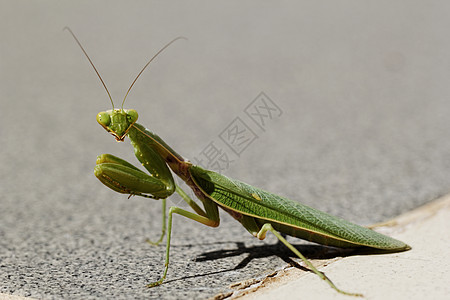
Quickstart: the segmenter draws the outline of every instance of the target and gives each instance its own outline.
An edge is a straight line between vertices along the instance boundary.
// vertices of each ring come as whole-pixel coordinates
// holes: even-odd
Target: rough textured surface
[[[118,107],[128,86],[145,62],[167,42],[178,35],[188,36],[189,41],[179,41],[164,52],[141,77],[124,105],[140,112],[140,122],[156,132],[181,154],[190,159],[201,158],[212,142],[233,160],[225,172],[229,176],[361,224],[382,221],[449,192],[450,165],[449,64],[450,43],[447,38],[449,3],[410,1],[407,6],[383,0],[369,6],[359,1],[282,4],[257,1],[242,3],[196,1],[161,4],[146,1],[129,3],[110,1],[44,2],[7,0],[0,3],[0,110],[2,114],[0,130],[0,292],[46,299],[57,298],[206,298],[219,292],[226,292],[230,283],[269,273],[284,264],[289,254],[270,237],[266,243],[254,239],[237,223],[223,213],[221,227],[213,229],[175,217],[171,263],[167,284],[149,291],[143,285],[159,278],[163,265],[164,247],[151,247],[143,241],[148,237],[157,237],[161,228],[159,203],[148,199],[129,199],[106,189],[92,176],[96,155],[110,152],[135,163],[129,142],[118,144],[95,121],[96,112],[110,108],[110,103],[95,74],[71,37],[61,29],[69,25],[78,36],[103,76]],[[252,102],[263,91],[282,111],[259,128],[244,111],[254,108]],[[241,144],[234,152],[223,141],[238,122],[252,129],[251,142],[243,151]],[[301,246],[300,250],[314,257],[316,248]],[[171,204],[184,206],[178,197],[172,197]]]

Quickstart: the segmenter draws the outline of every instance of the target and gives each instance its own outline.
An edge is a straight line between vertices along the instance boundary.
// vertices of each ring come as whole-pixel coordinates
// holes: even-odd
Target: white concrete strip
[[[450,259],[449,255],[450,237],[450,194],[433,202],[401,216],[375,229],[408,243],[413,249],[406,252],[380,255],[352,256],[330,262],[326,267],[320,268],[337,286],[346,291],[361,293],[368,299],[450,299]],[[290,276],[283,276],[281,285],[276,279],[274,284],[266,283],[260,288],[239,298],[246,299],[351,299],[351,297],[339,294],[316,276],[316,275],[309,273],[300,277],[297,273],[292,280],[285,280]]]

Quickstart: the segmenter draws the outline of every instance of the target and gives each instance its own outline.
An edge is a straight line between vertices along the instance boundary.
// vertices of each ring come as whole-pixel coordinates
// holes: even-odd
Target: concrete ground
[[[377,255],[359,255],[327,260],[313,260],[313,264],[326,274],[333,282],[346,291],[362,293],[365,299],[447,299],[450,292],[450,258],[447,254],[450,241],[450,195],[446,196],[375,227],[377,231],[384,233],[403,241],[407,241],[412,246],[412,250],[400,253]],[[211,298],[218,299],[266,300],[273,299],[351,299],[351,297],[339,294],[323,282],[314,274],[295,268],[287,266],[270,275],[235,283],[231,287],[236,291],[216,295]],[[9,300],[31,299],[33,298],[0,294],[0,299]]]
[[[113,153],[137,165],[130,142],[118,143],[96,123],[96,113],[112,108],[108,97],[85,57],[64,27],[71,26],[101,73],[118,108],[129,85],[148,59],[169,41],[180,35],[190,39],[178,41],[163,52],[136,83],[124,106],[138,110],[140,123],[157,133],[184,157],[237,179],[362,225],[367,225],[391,219],[450,193],[450,84],[450,40],[446,38],[450,27],[450,1],[390,1],[362,2],[358,0],[277,2],[271,1],[60,1],[2,0],[0,7],[0,293],[42,299],[205,299],[234,292],[230,284],[265,277],[286,266],[294,256],[270,236],[263,242],[255,239],[227,214],[221,210],[221,227],[211,228],[175,217],[170,267],[166,284],[148,290],[145,285],[160,278],[164,262],[164,246],[150,247],[144,239],[158,237],[161,229],[161,206],[159,202],[115,193],[102,185],[93,174],[96,156],[102,153]],[[342,257],[342,253],[295,239],[289,240],[310,259]],[[331,272],[328,276],[344,289],[370,293],[363,283]],[[449,252],[434,253],[432,244],[424,243],[430,247],[428,259],[435,263]],[[187,207],[178,196],[171,196],[168,205]],[[320,291],[330,289],[313,276],[308,276]],[[420,247],[400,255],[415,256]],[[386,256],[361,258],[377,260]],[[445,236],[445,226],[438,231]]]

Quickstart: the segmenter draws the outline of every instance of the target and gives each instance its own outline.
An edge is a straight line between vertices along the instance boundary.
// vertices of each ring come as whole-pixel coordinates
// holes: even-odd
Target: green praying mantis
[[[168,214],[165,264],[162,277],[147,287],[154,287],[162,284],[166,277],[168,269],[173,215],[177,214],[207,226],[216,227],[220,224],[219,207],[227,212],[255,237],[261,240],[265,239],[267,232],[271,232],[287,247],[305,263],[308,268],[326,282],[339,293],[355,296],[362,296],[361,294],[345,292],[334,285],[326,275],[316,269],[305,257],[281,235],[284,234],[329,246],[345,248],[357,248],[364,247],[389,252],[397,252],[409,250],[410,246],[400,241],[299,203],[192,164],[175,151],[156,134],[137,123],[138,115],[136,110],[122,108],[125,100],[135,82],[150,63],[166,48],[181,37],[174,39],[155,54],[138,74],[130,86],[119,109],[114,108],[113,100],[105,84],[90,58],[72,31],[67,28],[91,64],[104,87],[111,101],[112,109],[98,114],[97,122],[118,141],[123,141],[128,136],[134,149],[136,157],[148,172],[148,174],[124,160],[110,154],[103,154],[97,157],[96,165],[94,171],[96,177],[105,185],[116,192],[161,200],[163,209],[163,218],[162,233],[158,241],[151,244],[159,244],[166,233],[166,199],[176,192],[184,199],[194,212],[174,206],[169,208]],[[175,183],[172,172],[187,184],[202,204],[203,209],[193,200]]]

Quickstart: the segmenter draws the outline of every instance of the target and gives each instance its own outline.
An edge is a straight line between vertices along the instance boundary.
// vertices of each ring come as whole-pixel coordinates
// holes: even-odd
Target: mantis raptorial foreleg
[[[162,199],[162,231],[161,235],[157,241],[153,242],[147,239],[147,242],[153,245],[159,244],[163,239],[166,232],[166,198],[164,192],[169,186],[174,186],[176,191],[182,198],[196,213],[190,212],[175,206],[169,209],[168,217],[165,266],[162,278],[158,281],[147,285],[150,287],[160,285],[166,277],[168,269],[172,224],[172,215],[175,213],[183,216],[208,226],[216,227],[220,224],[217,204],[207,199],[203,200],[204,210],[197,205],[179,186],[172,182],[167,183],[166,181],[159,179],[157,175],[149,175],[125,161],[115,156],[108,154],[102,154],[97,159],[97,165],[95,168],[95,174],[103,183],[117,192],[157,199]],[[145,157],[138,156],[146,168],[152,167]],[[163,196],[153,196],[154,194]]]
[[[110,154],[102,154],[97,157],[94,173],[101,182],[117,192],[126,194],[143,196],[148,198],[159,199],[166,198],[172,194],[172,192],[167,192],[167,183],[163,180],[148,174],[122,159]]]
[[[258,232],[257,236],[261,241],[265,238],[267,231],[271,232],[286,246],[302,260],[308,267],[308,268],[322,279],[326,281],[330,286],[338,292],[346,295],[362,297],[364,295],[357,293],[352,293],[346,292],[336,287],[332,282],[325,274],[321,272],[304,256],[291,244],[277,231],[274,229],[270,223],[265,223],[262,227],[260,231]]]

